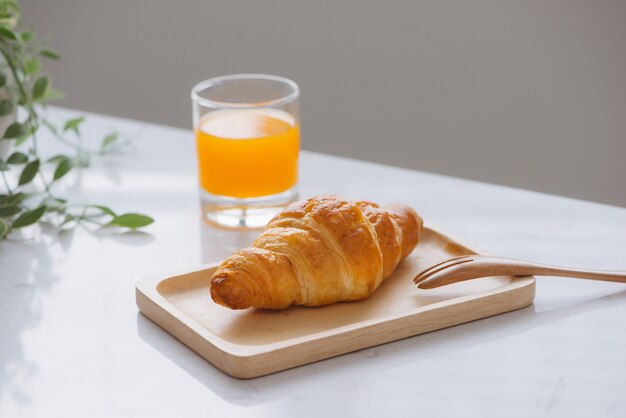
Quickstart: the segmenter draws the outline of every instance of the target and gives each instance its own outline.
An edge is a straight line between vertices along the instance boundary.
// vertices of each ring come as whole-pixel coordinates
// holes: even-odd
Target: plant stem
[[[38,171],[38,173],[42,182],[44,186],[45,192],[48,197],[53,198],[53,196],[51,193],[50,189],[50,185],[46,180],[44,175],[40,168]]]
[[[20,94],[24,98],[24,103],[22,106],[28,111],[28,117],[25,123],[28,125],[31,135],[34,153],[37,154],[37,139],[36,132],[38,128],[38,116],[34,109],[33,105],[28,101],[28,97],[23,84],[19,78],[15,64],[4,48],[0,48],[0,53],[2,54],[10,69]],[[37,171],[45,188],[46,194],[50,197],[52,197],[50,190],[50,185],[46,180],[41,168]],[[16,60],[23,73],[25,73],[20,61]]]
[[[0,51],[11,71],[14,81],[18,88],[19,94],[22,96],[24,104],[22,106],[28,111],[28,117],[26,123],[29,124],[33,133],[33,149],[36,154],[37,152],[37,142],[34,136],[35,127],[32,123],[32,119],[37,119],[37,115],[28,99],[28,95],[21,80],[20,79],[13,59],[7,52],[7,43],[2,40]],[[19,58],[14,61],[20,63]],[[22,67],[22,71],[24,72]]]
[[[4,183],[6,188],[9,195],[12,195],[13,193],[12,189],[10,187],[4,171],[1,171],[3,180]]]
[[[34,47],[32,31],[23,31],[17,28],[20,16],[19,9],[19,0],[0,0],[0,25],[3,29],[0,38],[0,55],[1,89],[7,93],[1,98],[3,113],[11,113],[10,125],[4,132],[0,132],[0,140],[6,135],[16,140],[16,148],[23,144],[28,150],[23,153],[19,152],[11,163],[15,165],[25,165],[20,176],[22,183],[30,183],[35,186],[36,192],[32,193],[23,192],[22,184],[18,181],[12,182],[13,178],[2,170],[0,186],[4,183],[7,193],[3,196],[14,196],[6,201],[14,202],[19,211],[0,220],[4,233],[0,236],[0,240],[6,239],[14,224],[23,215],[33,211],[32,205],[26,201],[33,197],[36,201],[39,217],[45,213],[54,215],[53,221],[61,228],[67,223],[79,225],[86,229],[86,224],[107,225],[107,217],[117,218],[115,213],[107,207],[95,205],[67,205],[67,200],[54,197],[53,190],[57,180],[74,166],[88,166],[90,155],[105,155],[128,145],[128,141],[119,141],[119,134],[105,137],[97,150],[90,149],[79,132],[79,125],[84,118],[77,118],[72,122],[66,121],[62,130],[49,123],[45,115],[46,104],[58,96],[50,87],[50,77],[41,73],[38,55],[51,59],[59,59],[53,51]],[[49,180],[42,166],[46,159],[39,155],[38,134],[43,124],[47,126],[58,141],[72,149],[71,155],[57,155],[58,166]],[[3,162],[3,169],[14,173],[15,167],[10,167]],[[39,167],[33,177],[32,164],[38,163]],[[5,9],[5,3],[13,6],[11,10]],[[71,210],[78,215],[70,213],[70,206],[78,208]],[[31,183],[36,175],[41,179]],[[100,210],[100,212],[88,210],[92,207]],[[62,216],[60,223],[55,221]],[[76,134],[75,141],[71,132]]]
[[[51,198],[53,197],[50,191],[50,185],[46,180],[41,168],[38,168],[38,173],[43,184],[45,189],[46,194]],[[31,138],[32,136],[35,151],[36,153],[36,129],[32,129]]]

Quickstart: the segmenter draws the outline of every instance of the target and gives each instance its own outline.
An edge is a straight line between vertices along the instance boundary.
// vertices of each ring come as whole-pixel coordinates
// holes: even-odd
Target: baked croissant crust
[[[293,203],[273,218],[250,247],[238,251],[220,265],[210,280],[210,290],[213,300],[219,304],[234,309],[253,307],[277,309],[295,305],[317,306],[343,301],[358,300],[371,295],[396,267],[417,245],[422,229],[422,220],[411,207],[399,204],[380,208],[377,204],[366,201],[351,202],[334,195],[327,195]]]

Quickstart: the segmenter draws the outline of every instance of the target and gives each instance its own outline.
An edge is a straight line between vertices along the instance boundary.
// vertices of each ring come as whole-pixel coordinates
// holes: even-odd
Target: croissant
[[[410,254],[417,244],[422,230],[422,220],[411,207],[399,204],[380,208],[377,204],[366,201],[350,202],[338,196],[327,195],[293,203],[273,218],[250,247],[238,251],[221,264],[210,279],[210,292],[213,300],[217,303],[233,309],[242,309],[250,307],[277,309],[295,305],[318,306],[337,302],[358,300],[371,295],[394,270],[400,261]]]

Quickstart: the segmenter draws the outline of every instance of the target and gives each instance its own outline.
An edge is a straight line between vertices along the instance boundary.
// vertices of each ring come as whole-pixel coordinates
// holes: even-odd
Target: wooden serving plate
[[[136,287],[137,305],[142,313],[225,373],[238,378],[252,378],[384,343],[522,308],[531,304],[535,293],[535,281],[533,277],[491,277],[459,283],[433,290],[419,290],[412,282],[413,277],[425,268],[453,256],[478,253],[433,229],[427,227],[417,248],[380,287],[372,296],[364,300],[311,308],[293,307],[283,310],[269,310],[253,309],[234,311],[216,304],[211,300],[208,290],[209,278],[219,263],[207,265],[177,275],[147,279],[139,282]]]

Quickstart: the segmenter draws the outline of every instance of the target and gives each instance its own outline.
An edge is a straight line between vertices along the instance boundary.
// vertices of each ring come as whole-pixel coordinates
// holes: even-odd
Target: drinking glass
[[[201,208],[205,221],[222,226],[240,228],[256,228],[264,226],[280,209],[297,198],[298,164],[300,125],[298,110],[299,89],[296,83],[283,77],[258,74],[240,74],[212,78],[201,82],[192,88],[193,123],[196,141]]]

